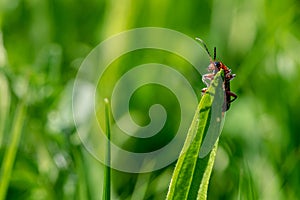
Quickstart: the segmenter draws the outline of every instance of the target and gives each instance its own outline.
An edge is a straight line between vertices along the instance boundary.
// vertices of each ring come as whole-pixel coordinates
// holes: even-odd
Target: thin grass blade
[[[107,143],[106,150],[106,158],[105,167],[104,178],[103,195],[103,199],[106,200],[110,200],[111,198],[111,167],[110,169],[111,155],[110,138],[111,134],[110,121],[110,104],[108,99],[106,98],[104,99],[105,105],[105,111],[106,129],[106,133],[108,141]]]
[[[18,149],[21,136],[22,132],[22,128],[24,124],[25,115],[26,111],[26,107],[24,103],[19,103],[16,110],[13,123],[12,122],[11,134],[10,132],[11,137],[10,144],[7,149],[4,156],[1,168],[0,175],[0,200],[1,200],[5,199],[10,180],[13,167],[13,165],[15,161],[16,154]]]

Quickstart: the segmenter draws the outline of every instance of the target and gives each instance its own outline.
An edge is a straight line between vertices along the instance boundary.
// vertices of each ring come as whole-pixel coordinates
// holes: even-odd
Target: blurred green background
[[[231,68],[238,75],[232,82],[232,89],[238,96],[227,115],[209,188],[208,199],[298,199],[300,195],[300,111],[299,107],[300,91],[300,2],[295,0],[277,1],[264,0],[194,1],[177,1],[165,0],[139,1],[121,0],[117,1],[95,0],[78,1],[74,0],[0,0],[0,158],[1,164],[0,187],[0,198],[7,199],[102,199],[103,165],[96,160],[87,152],[78,139],[70,108],[73,82],[81,62],[96,45],[111,35],[136,27],[155,26],[176,30],[192,37],[201,37],[210,47],[217,46],[219,59]],[[113,199],[164,199],[175,163],[167,167],[151,173],[135,174],[113,171]],[[133,98],[130,106],[134,110],[142,109],[141,113],[147,113],[149,106],[158,101],[163,103],[172,117],[165,131],[164,137],[150,139],[148,144],[129,139],[124,148],[144,152],[161,147],[173,137],[172,133],[177,130],[178,112],[176,100],[168,101],[173,98],[172,94],[164,91],[157,100],[151,92],[165,89],[149,88],[145,85],[144,92],[138,91]],[[203,85],[193,69],[180,66],[183,61],[168,55],[169,62],[174,63],[198,90],[199,97]],[[146,50],[142,54],[147,56],[141,61],[138,53],[125,61],[133,66],[140,62],[145,63],[157,57],[157,62],[163,56],[157,51]],[[135,118],[141,124],[147,124],[147,114]],[[110,78],[115,79],[119,74]]]

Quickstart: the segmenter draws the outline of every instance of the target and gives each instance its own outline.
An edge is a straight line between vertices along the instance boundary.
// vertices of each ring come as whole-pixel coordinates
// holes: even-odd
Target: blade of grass
[[[190,128],[188,132],[187,137],[179,157],[172,177],[166,200],[176,199],[181,200],[189,199],[206,198],[207,189],[215,155],[217,145],[214,146],[214,150],[202,159],[199,158],[199,154],[202,140],[210,125],[211,119],[211,110],[214,101],[216,101],[223,104],[224,98],[220,100],[220,95],[214,95],[218,92],[223,92],[223,78],[222,80],[223,71],[219,71],[216,75],[211,85],[200,101]],[[221,123],[221,119],[217,120],[212,120],[215,124],[216,122]],[[222,116],[222,111],[220,110],[219,116]],[[220,129],[215,130],[220,132]]]
[[[21,137],[22,129],[24,122],[26,110],[26,105],[25,107],[24,103],[19,103],[16,110],[13,123],[12,122],[11,139],[10,144],[7,149],[4,156],[3,161],[1,168],[0,181],[0,200],[1,200],[5,199],[7,190],[9,184],[13,166],[18,148],[20,139]]]
[[[103,199],[106,200],[110,200],[111,198],[111,167],[110,169],[111,156],[110,137],[111,133],[110,132],[110,106],[109,101],[106,97],[104,100],[105,104],[105,111],[106,129],[106,133],[108,141],[107,143],[106,150],[106,158],[105,167],[104,178],[103,195]]]
[[[259,197],[257,191],[256,191],[254,182],[253,177],[251,171],[247,162],[245,161],[240,171],[239,180],[238,192],[237,199],[244,199],[248,200],[255,199],[259,199]]]
[[[134,189],[134,191],[130,199],[131,200],[136,200],[145,199],[145,196],[150,182],[151,174],[152,173],[148,173],[144,174],[139,174],[139,175],[136,182]]]
[[[196,171],[198,169],[202,171],[202,167],[203,165],[204,169],[203,177],[202,177],[197,199],[202,200],[206,200],[207,198],[208,185],[209,183],[210,178],[214,163],[217,151],[218,144],[218,140],[217,140],[212,150],[207,157],[209,159],[205,159],[204,162],[198,162],[203,164],[197,168],[196,167]],[[202,161],[202,159],[198,159],[198,161]],[[208,162],[205,162],[206,161]]]
[[[0,92],[1,96],[0,101],[0,148],[2,147],[2,143],[4,138],[5,129],[9,112],[10,104],[10,93],[8,81],[5,75],[5,73],[3,73],[5,66],[7,63],[7,57],[6,50],[4,46],[3,39],[3,34],[0,28],[0,70],[1,68],[0,77]],[[0,20],[1,22],[1,19],[2,15],[0,13]],[[0,27],[1,27],[1,23],[0,23]]]
[[[142,173],[138,175],[136,183],[131,197],[130,200],[135,200],[146,199],[146,193],[148,189],[149,185],[151,181],[151,174],[153,173]],[[143,165],[143,166],[147,166],[147,168],[149,167],[150,169],[155,167],[156,162],[152,160],[145,159]]]
[[[0,74],[0,91],[1,95],[0,102],[0,147],[2,146],[3,138],[4,138],[5,128],[7,122],[8,114],[10,106],[10,95],[8,83],[6,77],[2,74]]]
[[[74,156],[74,160],[76,168],[76,172],[78,176],[78,180],[77,191],[77,198],[78,200],[82,200],[91,199],[91,195],[89,189],[89,182],[87,181],[87,177],[86,168],[84,165],[85,161],[83,158],[82,152],[79,151],[83,151],[82,150],[78,148],[74,148],[72,151],[72,153]]]

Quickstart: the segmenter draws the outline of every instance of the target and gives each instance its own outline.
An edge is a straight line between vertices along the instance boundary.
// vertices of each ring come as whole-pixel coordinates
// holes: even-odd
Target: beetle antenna
[[[214,62],[216,59],[216,47],[214,47]]]
[[[211,61],[212,59],[211,55],[205,43],[202,39],[198,38],[194,38],[200,42],[206,51],[210,59]]]

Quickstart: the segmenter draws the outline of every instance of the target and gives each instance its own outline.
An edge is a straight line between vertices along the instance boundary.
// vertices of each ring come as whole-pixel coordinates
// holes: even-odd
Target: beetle
[[[226,65],[219,61],[216,61],[216,47],[214,47],[214,55],[213,60],[210,53],[204,41],[199,38],[196,38],[196,40],[200,41],[206,51],[208,55],[210,60],[210,65],[209,63],[208,70],[211,72],[206,74],[202,75],[202,80],[206,85],[208,87],[213,79],[214,79],[215,74],[221,70],[221,69],[224,70],[224,82],[223,80],[225,95],[225,101],[223,107],[223,112],[229,110],[231,103],[236,100],[237,96],[237,95],[230,90],[230,82],[234,77],[235,79],[236,75],[231,73],[231,69],[226,66]],[[207,88],[203,88],[202,90],[202,94],[204,94],[207,90]]]

